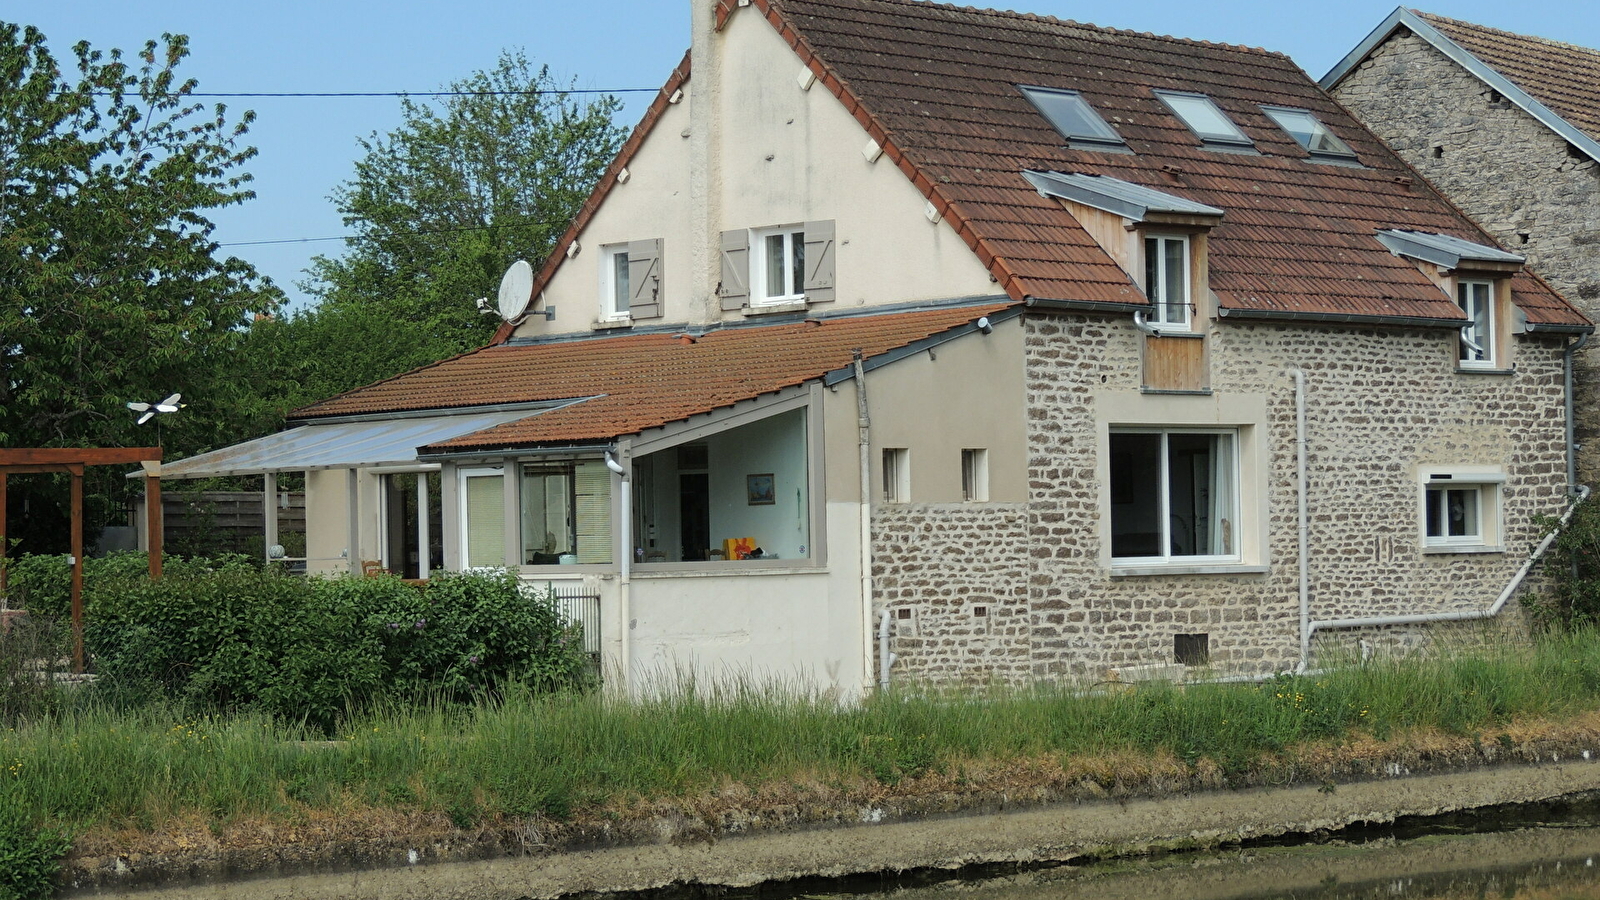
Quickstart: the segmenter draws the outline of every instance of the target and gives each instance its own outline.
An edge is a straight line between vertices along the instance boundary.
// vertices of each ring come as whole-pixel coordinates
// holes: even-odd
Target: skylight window
[[[1291,108],[1261,106],[1262,110],[1299,144],[1308,150],[1313,158],[1327,158],[1341,160],[1354,160],[1357,156],[1350,147],[1333,133],[1308,110]]]
[[[1155,91],[1155,95],[1163,101],[1181,121],[1207,145],[1229,148],[1253,148],[1253,143],[1231,119],[1208,97],[1201,94]]]
[[[1082,96],[1076,91],[1040,87],[1018,86],[1024,94],[1059,133],[1069,140],[1069,145],[1086,149],[1119,149],[1125,146],[1120,136],[1099,116]]]

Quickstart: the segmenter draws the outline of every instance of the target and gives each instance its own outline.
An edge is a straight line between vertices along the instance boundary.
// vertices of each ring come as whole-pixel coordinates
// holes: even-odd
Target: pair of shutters
[[[835,295],[834,221],[826,220],[803,224],[805,265],[803,293],[807,303],[833,302]],[[718,291],[722,310],[731,311],[742,309],[750,303],[750,232],[746,228],[723,232],[721,236],[721,281]]]
[[[663,256],[663,239],[629,241],[627,252],[629,300],[628,315],[634,319],[656,318],[661,316],[661,295]]]

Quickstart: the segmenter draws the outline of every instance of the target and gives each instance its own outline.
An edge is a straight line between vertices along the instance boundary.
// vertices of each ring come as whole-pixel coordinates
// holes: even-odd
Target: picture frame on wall
[[[773,473],[747,474],[747,505],[773,505],[775,501],[775,486]]]

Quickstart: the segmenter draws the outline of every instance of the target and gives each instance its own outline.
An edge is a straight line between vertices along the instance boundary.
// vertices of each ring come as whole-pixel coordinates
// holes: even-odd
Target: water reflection
[[[1051,868],[978,880],[957,881],[873,893],[885,900],[1189,900],[1353,900],[1371,898],[1422,900],[1489,897],[1510,900],[1600,900],[1600,819],[1592,808],[1570,807],[1553,819],[1550,808],[1538,811],[1539,823],[1529,823],[1527,814],[1505,813],[1499,821],[1461,820],[1356,832],[1324,844],[1244,848],[1200,854],[1174,854],[1159,858]]]

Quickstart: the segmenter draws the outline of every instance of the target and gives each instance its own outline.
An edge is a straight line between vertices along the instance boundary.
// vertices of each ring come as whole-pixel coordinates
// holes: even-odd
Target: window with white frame
[[[885,448],[882,452],[882,480],[884,501],[890,503],[902,503],[909,502],[910,496],[909,448]]]
[[[804,300],[806,272],[805,246],[806,240],[803,225],[758,230],[754,234],[752,244],[752,274],[751,283],[753,304],[776,304]]]
[[[624,320],[630,318],[630,281],[629,244],[622,243],[603,246],[601,250],[601,293],[602,319],[609,321]]]
[[[1500,542],[1500,488],[1504,475],[1495,471],[1467,469],[1432,470],[1424,471],[1422,523],[1424,550],[1443,552],[1465,549],[1496,549]]]
[[[1144,239],[1146,293],[1152,308],[1150,319],[1151,323],[1185,326],[1190,324],[1190,254],[1189,237],[1181,235],[1147,235]]]
[[[1237,429],[1163,429],[1129,428],[1112,430],[1109,436],[1109,467],[1111,554],[1116,563],[1182,561],[1236,561],[1239,557],[1237,526],[1239,503]]]
[[[611,561],[610,496],[610,475],[602,460],[525,464],[522,468],[520,523],[523,565],[607,563]]]
[[[1461,330],[1459,357],[1462,366],[1472,368],[1494,368],[1498,363],[1495,352],[1496,335],[1494,324],[1494,283],[1488,280],[1462,279],[1457,281],[1457,301],[1469,321]]]
[[[981,502],[989,499],[987,450],[982,448],[962,449],[961,454],[963,500],[971,502]]]
[[[500,467],[460,469],[460,514],[461,558],[465,568],[506,566],[505,488],[503,472]]]

